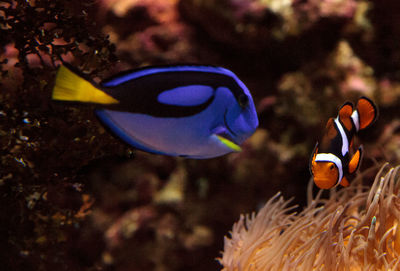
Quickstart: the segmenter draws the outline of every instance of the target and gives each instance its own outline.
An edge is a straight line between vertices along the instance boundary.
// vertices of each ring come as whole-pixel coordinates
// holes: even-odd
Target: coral
[[[183,0],[180,4],[181,13],[184,18],[204,30],[211,39],[222,44],[222,51],[227,50],[237,55],[244,54],[263,58],[273,70],[287,67],[279,67],[283,59],[295,66],[313,59],[317,59],[328,52],[348,25],[352,25],[357,5],[355,1],[299,1],[289,0],[285,1],[273,0],[261,0],[257,1],[245,0],[229,0],[223,1],[209,0],[205,1]],[[320,39],[315,39],[316,35]]]
[[[93,152],[79,148],[93,141],[93,131],[98,129],[83,113],[73,123],[68,123],[70,109],[55,110],[50,104],[50,94],[56,66],[62,59],[71,61],[78,65],[84,64],[88,73],[95,75],[107,69],[115,59],[113,48],[108,39],[93,27],[89,18],[91,2],[50,0],[24,1],[20,0],[10,1],[6,0],[0,3],[0,81],[1,86],[0,97],[0,190],[1,198],[0,209],[1,239],[6,241],[0,246],[0,260],[5,270],[18,270],[49,269],[53,265],[62,265],[61,269],[75,269],[72,264],[66,264],[69,253],[65,241],[72,239],[70,235],[89,214],[93,198],[84,192],[82,183],[78,183],[63,174],[81,165],[82,161],[72,159],[69,150],[75,148],[75,153],[85,160],[89,157],[93,158]],[[61,138],[67,138],[72,141],[64,145]],[[55,249],[61,247],[65,249]]]
[[[354,100],[361,95],[369,97],[374,97],[378,93],[376,78],[374,78],[372,68],[364,63],[353,51],[346,40],[340,40],[336,47],[328,57],[318,64],[320,68],[316,70],[315,63],[306,64],[300,70],[283,75],[278,85],[278,89],[280,93],[278,104],[275,108],[276,116],[292,117],[298,122],[302,122],[304,126],[312,126],[320,123],[321,115],[314,113],[318,112],[318,108],[328,108],[327,112],[333,112],[337,110],[337,105],[340,105],[344,97],[354,97]],[[328,119],[331,115],[326,115],[322,118]],[[319,90],[317,94],[315,90]]]
[[[352,34],[349,38],[350,43],[353,49],[359,56],[363,58],[365,62],[373,68],[376,76],[380,77],[385,76],[395,80],[399,80],[398,70],[400,66],[398,59],[400,49],[397,45],[400,41],[400,35],[398,27],[395,26],[399,20],[400,6],[396,0],[391,0],[383,2],[374,0],[372,1],[365,1],[359,10],[358,14],[364,14],[356,17],[365,19],[359,20],[360,24],[351,30]],[[389,11],[394,16],[388,16]]]
[[[0,22],[0,33],[3,38],[0,44],[1,48],[6,51],[6,58],[1,62],[2,66],[13,63],[22,70],[25,81],[32,76],[32,71],[39,67],[46,67],[50,66],[54,69],[61,59],[70,60],[74,58],[79,59],[80,63],[85,63],[86,68],[92,69],[92,74],[95,67],[101,67],[105,68],[110,65],[110,61],[116,60],[113,54],[114,48],[107,38],[97,31],[89,21],[88,14],[93,2],[87,1],[83,4],[77,1],[70,2],[41,0],[33,1],[4,1],[0,8],[1,13]],[[10,51],[15,48],[17,52],[15,56],[18,60],[16,63],[10,59]],[[77,16],[76,10],[82,10]]]
[[[155,60],[159,63],[188,62],[193,62],[197,60],[193,55],[196,53],[191,42],[191,30],[182,21],[179,13],[177,9],[178,4],[178,0],[168,1],[146,0],[129,1],[121,0],[102,0],[100,2],[102,7],[99,11],[100,15],[100,20],[103,24],[103,31],[109,34],[112,42],[116,45],[118,53],[124,61],[124,66],[128,63],[140,66],[148,64]]]
[[[390,169],[386,163],[376,176],[371,188],[354,183],[350,186],[338,191],[332,191],[328,199],[320,198],[321,192],[313,200],[311,185],[308,192],[309,200],[308,206],[298,214],[292,211],[296,206],[288,207],[290,200],[286,201],[278,194],[271,198],[257,214],[241,216],[239,221],[234,225],[230,237],[225,237],[224,251],[220,262],[223,266],[223,271],[234,270],[381,270],[395,270],[400,267],[400,177],[399,172],[400,166]]]

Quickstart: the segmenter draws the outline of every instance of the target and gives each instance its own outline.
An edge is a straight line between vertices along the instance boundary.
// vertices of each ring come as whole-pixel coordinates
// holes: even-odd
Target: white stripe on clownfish
[[[335,186],[334,187],[340,184],[343,178],[343,168],[341,159],[339,158],[335,155],[331,153],[318,153],[315,157],[315,162],[333,162],[336,166],[338,169],[338,180]]]
[[[351,116],[351,118],[353,122],[353,123],[355,126],[357,133],[359,130],[359,125],[360,127],[359,120],[359,115],[357,110],[354,110],[354,111]]]
[[[336,117],[334,120],[334,122],[336,125],[340,133],[342,140],[342,146],[341,153],[342,151],[342,156],[345,156],[346,154],[349,150],[349,144],[348,139],[342,125],[341,124],[339,120],[339,117]]]

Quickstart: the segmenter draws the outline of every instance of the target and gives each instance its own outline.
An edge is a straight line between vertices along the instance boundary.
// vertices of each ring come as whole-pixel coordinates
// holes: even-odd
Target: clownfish
[[[358,131],[366,128],[374,123],[378,116],[378,111],[376,105],[369,99],[365,97],[360,97],[354,110],[353,104],[349,102],[344,103],[339,110],[338,116],[334,119],[330,118],[327,123],[325,131],[321,144],[316,144],[310,160],[310,170],[316,185],[322,189],[328,189],[338,186],[336,185],[349,186],[346,176],[353,173],[359,168],[362,156],[363,149],[361,145],[351,158],[350,150],[353,144],[353,137]]]
[[[69,65],[65,64],[58,69],[52,95],[53,100],[97,104],[95,112],[100,121],[118,137],[133,147],[147,152],[172,156],[180,156],[197,159],[210,158],[241,150],[240,146],[247,138],[253,134],[258,125],[258,119],[252,97],[248,89],[240,79],[232,72],[221,67],[194,65],[147,67],[119,74],[98,84],[86,78]]]

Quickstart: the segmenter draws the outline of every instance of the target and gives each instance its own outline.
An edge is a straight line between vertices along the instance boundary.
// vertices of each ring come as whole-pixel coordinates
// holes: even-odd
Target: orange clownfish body
[[[335,119],[331,118],[327,121],[326,130],[320,145],[317,143],[312,155],[310,163],[310,170],[316,185],[322,189],[329,189],[339,185],[346,186],[350,185],[346,176],[355,172],[358,168],[360,164],[363,150],[361,145],[351,158],[349,151],[352,145],[354,136],[357,132],[370,126],[376,119],[378,115],[378,110],[374,103],[366,97],[362,97],[358,100],[355,111],[351,102],[347,102],[340,108],[338,116]]]

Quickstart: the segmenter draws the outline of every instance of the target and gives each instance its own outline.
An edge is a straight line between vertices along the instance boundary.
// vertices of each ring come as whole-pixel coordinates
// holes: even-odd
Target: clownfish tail
[[[357,103],[356,108],[358,114],[359,126],[359,130],[364,129],[368,127],[374,123],[378,116],[378,109],[374,103],[373,102],[373,101],[368,98],[363,96],[359,99]]]
[[[55,83],[52,94],[52,99],[60,101],[70,101],[91,103],[104,104],[110,104],[119,103],[119,101],[115,99],[103,91],[93,83],[85,79],[77,73],[68,68],[64,65],[61,65],[58,70]]]

